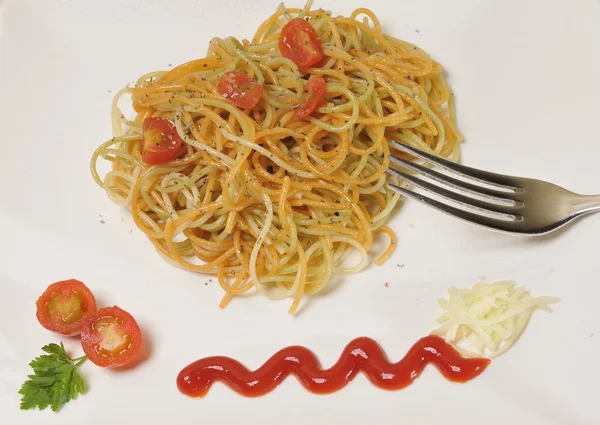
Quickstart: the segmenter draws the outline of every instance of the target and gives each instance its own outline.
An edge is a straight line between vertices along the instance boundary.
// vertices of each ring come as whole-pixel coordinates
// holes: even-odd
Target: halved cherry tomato
[[[286,24],[282,30],[279,39],[279,48],[282,55],[291,60],[299,67],[305,67],[313,65],[320,61],[324,55],[322,43],[314,27],[302,18],[295,18]]]
[[[295,109],[295,115],[298,117],[304,117],[309,115],[323,103],[326,90],[326,82],[321,76],[311,75],[307,82],[303,95],[301,99],[301,103],[299,107]]]
[[[164,118],[156,117],[153,117],[144,119],[143,126],[143,134],[142,157],[143,162],[152,165],[160,164],[168,162],[178,157],[182,153],[182,140],[172,123]]]
[[[64,335],[70,336],[79,334],[86,319],[96,311],[96,303],[95,298],[91,291],[81,282],[77,280],[71,279],[69,280],[61,281],[51,284],[39,298],[36,302],[37,310],[36,315],[38,320],[43,327],[49,330],[57,332]]]
[[[83,350],[90,361],[101,367],[116,367],[124,365],[132,360],[140,353],[142,346],[142,333],[135,319],[127,312],[116,306],[99,309],[87,319],[82,328],[81,335],[81,342]]]
[[[242,108],[252,108],[257,105],[262,95],[264,88],[256,81],[244,73],[236,71],[231,71],[225,73],[218,82],[217,86],[217,90],[223,97],[232,101],[233,103]]]

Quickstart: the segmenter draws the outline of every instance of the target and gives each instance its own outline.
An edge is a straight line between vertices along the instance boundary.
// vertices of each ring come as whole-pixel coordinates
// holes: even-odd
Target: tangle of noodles
[[[252,40],[211,39],[207,57],[188,62],[167,72],[153,72],[142,76],[133,87],[127,87],[116,94],[112,109],[113,137],[95,151],[91,164],[93,177],[115,203],[128,207],[138,228],[145,233],[165,260],[194,272],[214,274],[226,293],[220,305],[225,306],[233,296],[255,289],[271,298],[293,298],[290,314],[295,312],[303,295],[316,293],[326,287],[333,274],[358,272],[368,264],[374,233],[381,232],[390,236],[390,247],[375,261],[378,265],[391,255],[397,242],[393,231],[384,225],[401,197],[385,187],[387,182],[401,183],[386,175],[392,139],[456,160],[462,135],[456,130],[453,99],[440,66],[418,47],[383,33],[377,17],[368,9],[357,9],[348,17],[334,17],[325,10],[311,10],[311,1],[302,9],[286,9],[283,5],[259,27]],[[317,66],[301,70],[278,52],[278,39],[281,28],[294,17],[304,18],[314,27],[323,43],[324,58]],[[141,161],[142,123],[146,117],[163,117],[173,122],[187,149],[186,155],[165,164],[150,166]],[[243,110],[218,94],[216,84],[225,72],[235,70],[245,72],[265,88],[257,107]],[[304,120],[294,114],[309,74],[322,76],[326,82],[326,102]],[[137,117],[132,121],[125,119],[118,106],[119,98],[130,94]],[[112,162],[112,170],[102,179],[95,166],[99,157]],[[359,261],[350,266],[341,263],[354,251]]]

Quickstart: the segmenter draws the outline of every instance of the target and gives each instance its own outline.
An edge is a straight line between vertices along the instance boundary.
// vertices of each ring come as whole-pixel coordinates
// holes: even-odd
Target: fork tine
[[[437,182],[457,190],[461,190],[472,195],[481,196],[487,199],[494,201],[506,203],[512,205],[519,205],[520,202],[510,197],[510,193],[471,184],[462,180],[459,180],[403,158],[392,155],[390,155],[390,159],[395,163],[416,173],[419,173],[428,177]]]
[[[468,222],[506,232],[523,231],[522,226],[523,221],[519,220],[511,221],[497,219],[477,214],[454,207],[423,195],[393,184],[388,184],[389,188],[404,195],[409,198],[415,199],[443,212]]]
[[[496,215],[505,219],[514,220],[522,219],[516,212],[518,207],[495,204],[464,196],[458,193],[450,191],[442,187],[435,185],[423,180],[416,176],[394,169],[388,168],[386,172],[403,180],[409,181],[419,188],[442,197],[447,200],[455,202],[466,207],[473,208],[481,212]]]
[[[470,178],[479,182],[488,184],[503,189],[513,191],[520,189],[518,180],[509,176],[493,173],[454,163],[448,160],[419,150],[404,143],[393,141],[392,144],[394,148],[406,152],[423,160],[436,165],[444,169],[455,173],[463,177]]]

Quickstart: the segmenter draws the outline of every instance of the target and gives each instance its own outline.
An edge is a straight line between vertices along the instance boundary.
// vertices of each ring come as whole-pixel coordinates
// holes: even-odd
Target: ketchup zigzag
[[[218,356],[201,359],[185,367],[178,376],[177,385],[181,392],[192,397],[204,397],[214,381],[224,382],[233,390],[245,396],[254,397],[263,395],[273,390],[290,374],[294,374],[305,388],[312,392],[320,394],[332,393],[346,386],[361,370],[375,386],[388,390],[398,390],[406,387],[417,379],[428,363],[434,364],[447,379],[454,382],[466,382],[481,374],[490,361],[483,358],[464,358],[440,337],[431,335],[418,340],[403,358],[396,363],[390,363],[380,346],[372,338],[362,337],[351,341],[345,348],[339,360],[330,369],[322,369],[314,353],[304,347],[298,346],[287,347],[278,352],[255,371],[251,371],[234,359]]]

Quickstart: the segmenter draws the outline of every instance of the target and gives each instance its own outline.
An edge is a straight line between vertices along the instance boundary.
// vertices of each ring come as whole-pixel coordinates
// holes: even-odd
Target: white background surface
[[[435,423],[488,424],[599,424],[598,394],[600,338],[598,241],[600,216],[590,216],[549,237],[526,239],[492,233],[449,218],[411,201],[390,222],[399,235],[399,247],[390,262],[341,280],[342,284],[325,296],[306,298],[297,317],[287,316],[289,301],[274,302],[257,295],[234,299],[225,311],[216,307],[223,293],[214,279],[176,269],[163,262],[123,209],[113,205],[89,175],[88,162],[94,148],[110,136],[109,105],[114,92],[143,73],[203,56],[211,36],[251,37],[259,23],[274,11],[277,1],[220,0],[216,1],[61,1],[7,0],[4,5],[0,50],[0,225],[3,233],[0,248],[0,423],[5,424],[240,424],[290,424]],[[420,45],[445,66],[458,103],[459,129],[466,135],[463,162],[481,168],[551,180],[581,193],[599,193],[600,5],[599,0],[553,1],[457,0],[453,1],[319,0],[316,5],[347,16],[355,7],[368,6],[379,16],[386,32]],[[254,369],[281,347],[299,343],[313,349],[328,368],[350,340],[363,334],[375,338],[395,361],[420,337],[428,333],[436,314],[436,300],[451,286],[471,286],[481,274],[492,280],[511,278],[532,289],[532,295],[557,295],[563,299],[551,315],[538,311],[520,342],[508,353],[494,361],[481,377],[465,385],[450,384],[431,366],[417,383],[404,391],[388,392],[372,387],[362,375],[343,390],[328,396],[311,395],[292,377],[265,398],[246,399],[217,383],[201,401],[184,397],[176,390],[175,379],[181,368],[198,357],[229,354]],[[58,412],[18,411],[18,389],[30,371],[28,364],[45,344],[62,340],[36,323],[34,302],[50,282],[73,277],[82,280],[94,291],[101,306],[117,304],[136,316],[151,346],[151,357],[135,369],[115,372],[86,363],[81,370],[90,391]],[[61,338],[75,357],[82,353],[77,340]]]

